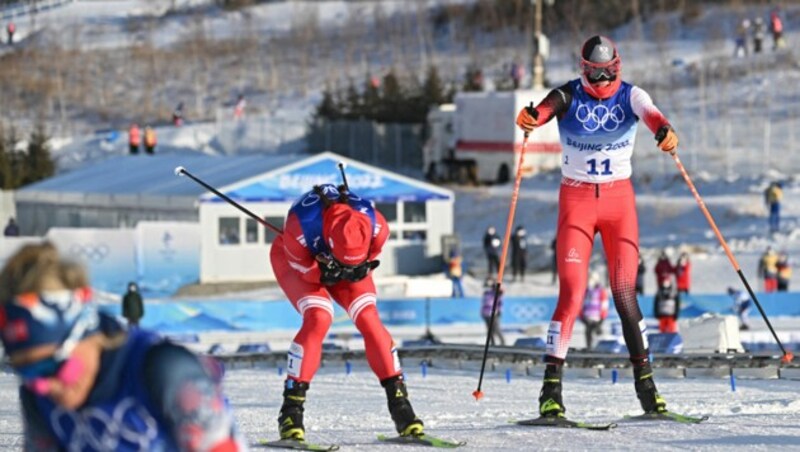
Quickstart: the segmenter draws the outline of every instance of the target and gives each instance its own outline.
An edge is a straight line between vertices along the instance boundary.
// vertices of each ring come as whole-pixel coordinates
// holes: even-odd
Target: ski
[[[631,416],[625,416],[623,419],[624,422],[647,421],[672,421],[687,424],[698,424],[707,420],[709,416],[694,417],[668,411],[661,413],[646,413],[641,415]]]
[[[256,447],[265,448],[277,448],[308,451],[335,451],[339,450],[339,445],[331,444],[316,444],[294,439],[282,439],[280,440],[271,441],[265,440],[259,440],[256,445]]]
[[[508,422],[516,425],[525,426],[553,427],[562,428],[577,428],[589,430],[609,430],[617,427],[617,423],[604,423],[598,424],[572,421],[562,417],[539,417],[535,418],[522,420],[512,420]]]
[[[428,446],[439,448],[457,448],[465,445],[467,441],[452,441],[438,438],[425,434],[421,435],[415,436],[401,436],[391,437],[384,435],[378,435],[378,440],[384,442],[399,444],[417,445]]]

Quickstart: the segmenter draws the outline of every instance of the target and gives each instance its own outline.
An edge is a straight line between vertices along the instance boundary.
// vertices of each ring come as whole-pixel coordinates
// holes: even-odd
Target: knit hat
[[[372,226],[370,218],[365,214],[354,210],[348,204],[338,203],[327,208],[323,214],[322,235],[331,253],[337,261],[345,265],[353,266],[358,265],[367,260],[372,238]]]
[[[0,307],[0,339],[4,347],[6,354],[46,344],[60,344],[72,336],[79,340],[99,330],[99,319],[96,307],[85,299],[83,291],[62,290],[38,294],[28,293],[20,295]]]

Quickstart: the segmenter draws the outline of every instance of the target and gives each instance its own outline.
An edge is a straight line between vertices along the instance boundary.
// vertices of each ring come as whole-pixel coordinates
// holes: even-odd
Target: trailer
[[[515,124],[515,118],[520,109],[532,102],[536,104],[546,96],[549,90],[519,90],[503,92],[466,92],[457,94],[453,104],[442,105],[430,112],[428,118],[429,137],[423,149],[424,170],[427,178],[435,182],[480,183],[507,183],[516,173],[524,134]],[[560,164],[561,147],[556,122],[552,121],[544,126],[536,129],[529,137],[522,172],[524,176],[530,176],[540,171],[557,168]]]

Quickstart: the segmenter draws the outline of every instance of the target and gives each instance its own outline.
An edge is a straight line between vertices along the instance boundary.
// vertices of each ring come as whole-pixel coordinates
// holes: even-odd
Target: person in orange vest
[[[464,273],[462,257],[457,250],[451,250],[449,258],[447,262],[447,276],[451,279],[453,287],[452,292],[452,298],[464,298],[464,292],[462,282],[462,278]]]
[[[777,270],[778,255],[771,247],[767,247],[766,251],[762,255],[759,261],[758,274],[764,281],[764,292],[775,292],[777,289],[777,280],[778,268]]]
[[[7,26],[8,44],[9,45],[13,45],[13,36],[15,32],[16,28],[16,27],[13,21],[10,21]]]
[[[145,127],[144,141],[145,149],[147,154],[153,155],[157,143],[156,134],[154,130],[149,125]]]
[[[141,141],[141,133],[138,124],[132,123],[128,131],[129,135],[129,154],[138,154]]]
[[[783,25],[782,20],[780,16],[780,11],[777,6],[770,14],[770,29],[772,33],[773,39],[773,50],[776,50],[785,47],[786,43],[783,37]]]

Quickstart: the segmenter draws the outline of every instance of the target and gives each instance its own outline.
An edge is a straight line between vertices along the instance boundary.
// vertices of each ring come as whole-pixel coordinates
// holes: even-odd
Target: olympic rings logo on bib
[[[581,103],[578,107],[575,116],[578,121],[581,122],[584,129],[590,132],[598,131],[601,128],[608,132],[616,131],[625,119],[625,115],[624,111],[620,105],[616,105],[610,108],[602,104],[598,104],[591,106]]]

